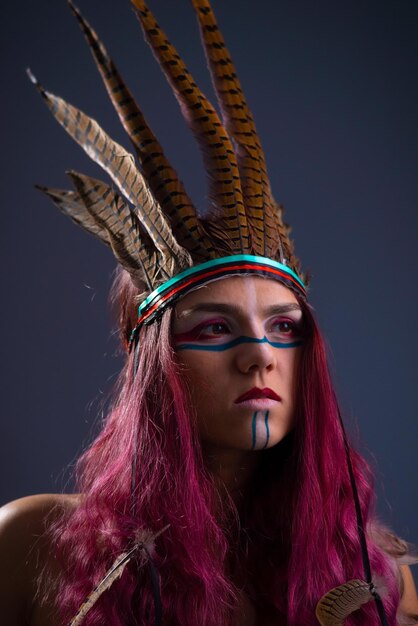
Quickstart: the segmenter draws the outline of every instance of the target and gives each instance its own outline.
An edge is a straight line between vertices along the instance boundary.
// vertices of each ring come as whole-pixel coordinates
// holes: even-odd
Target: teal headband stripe
[[[306,296],[306,289],[304,283],[292,269],[281,263],[265,257],[241,254],[213,259],[204,263],[191,267],[165,282],[152,292],[139,307],[138,312],[139,318],[144,314],[146,309],[151,308],[156,300],[173,287],[180,282],[196,274],[215,267],[221,266],[227,269],[229,265],[244,263],[267,266],[282,271],[294,281],[302,294]]]

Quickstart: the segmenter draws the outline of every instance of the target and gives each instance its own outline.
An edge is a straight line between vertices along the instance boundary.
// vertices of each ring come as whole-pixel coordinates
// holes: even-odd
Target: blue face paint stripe
[[[252,422],[252,449],[255,449],[256,443],[256,427],[257,411],[255,411],[253,415]]]
[[[201,345],[193,343],[189,343],[179,344],[175,346],[176,350],[193,350],[214,351],[219,352],[227,350],[244,343],[255,343],[257,344],[266,343],[275,348],[295,348],[301,346],[302,342],[301,340],[288,343],[276,342],[271,342],[265,337],[261,339],[246,336],[242,336],[224,344],[214,345]]]
[[[269,411],[267,410],[265,413],[265,418],[266,436],[266,442],[264,446],[263,445],[263,449],[267,448],[269,441],[270,434],[269,430],[268,419],[269,415]]]

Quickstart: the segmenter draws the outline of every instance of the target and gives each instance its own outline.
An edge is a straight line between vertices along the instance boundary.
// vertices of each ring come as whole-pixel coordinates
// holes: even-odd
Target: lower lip
[[[241,408],[251,409],[252,411],[263,410],[267,410],[273,408],[277,405],[279,401],[269,398],[252,398],[236,403],[237,406]]]

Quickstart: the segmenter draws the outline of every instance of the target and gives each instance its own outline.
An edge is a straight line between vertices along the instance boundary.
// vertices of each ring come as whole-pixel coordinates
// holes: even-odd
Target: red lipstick
[[[250,400],[257,399],[268,399],[280,402],[281,398],[274,391],[269,388],[259,389],[261,388],[254,387],[237,398],[234,402],[236,404]]]

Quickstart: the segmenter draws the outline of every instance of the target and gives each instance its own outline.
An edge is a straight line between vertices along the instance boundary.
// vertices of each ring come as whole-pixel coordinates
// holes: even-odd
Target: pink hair
[[[245,592],[257,607],[279,611],[288,626],[316,626],[315,607],[321,596],[332,588],[356,577],[364,578],[353,501],[337,408],[328,370],[323,342],[309,307],[302,303],[307,329],[300,369],[297,418],[294,432],[274,448],[264,452],[252,483],[248,506],[240,520],[231,501],[219,498],[205,466],[189,400],[170,340],[171,309],[166,311],[160,320],[141,330],[138,372],[134,377],[132,353],[121,373],[115,401],[102,431],[78,463],[78,488],[83,495],[81,505],[52,529],[58,557],[64,570],[57,601],[64,620],[69,621],[118,555],[128,549],[137,530],[157,532],[169,523],[170,527],[157,538],[154,560],[160,574],[165,626],[213,626],[233,624],[241,592],[233,582],[231,574],[244,554],[252,577]],[[154,626],[153,597],[148,566],[131,562],[121,577],[100,599],[84,620],[87,626],[105,623],[114,626],[136,624]],[[390,626],[395,624],[399,595],[394,562],[367,536],[373,576],[384,578],[386,589],[384,602]],[[128,276],[121,271],[115,283],[115,299],[122,338],[125,342],[135,322],[134,291]],[[369,470],[364,460],[351,448],[351,454],[365,523],[370,527],[373,490]],[[347,624],[376,626],[380,623],[373,602],[351,617]],[[136,458],[136,491],[132,494],[132,459]]]

